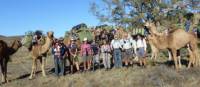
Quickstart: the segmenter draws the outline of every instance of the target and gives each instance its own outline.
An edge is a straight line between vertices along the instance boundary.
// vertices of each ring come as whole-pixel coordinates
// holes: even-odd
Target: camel
[[[153,45],[160,50],[164,49],[168,49],[172,54],[172,56],[174,60],[176,70],[178,70],[179,67],[180,69],[180,64],[178,68],[177,57],[177,52],[180,48],[184,47],[189,44],[190,45],[188,50],[190,55],[189,63],[188,68],[192,67],[191,66],[191,64],[197,64],[195,65],[199,64],[197,63],[198,61],[196,60],[198,56],[198,54],[197,39],[194,34],[190,32],[190,33],[185,32],[183,29],[173,29],[169,31],[168,35],[166,35],[162,34],[157,31],[156,32],[156,27],[154,23],[146,22],[145,25],[148,29],[148,32],[151,34],[147,36],[148,40],[151,40]]]
[[[151,53],[151,59],[155,61],[157,59],[159,51],[160,52],[160,50],[158,48],[156,48],[156,46],[153,44],[153,42],[150,40],[147,39],[150,46],[151,47],[152,53]],[[171,54],[168,49],[168,60],[171,60],[172,58],[171,58],[172,55]],[[180,56],[178,56],[179,58],[180,59]],[[181,64],[180,62],[179,63]],[[180,61],[180,60],[179,60]],[[181,66],[181,65],[180,66]]]
[[[45,44],[43,45],[36,45],[32,46],[32,49],[30,49],[33,61],[32,64],[32,69],[31,74],[29,78],[30,79],[34,78],[32,77],[35,76],[37,65],[37,59],[39,59],[41,64],[42,74],[45,78],[46,77],[45,68],[44,69],[45,65],[46,55],[50,49],[51,46],[53,41],[53,32],[47,32],[47,35],[45,39]]]
[[[151,59],[154,60],[156,60],[159,52],[159,48],[158,50],[154,45],[152,41],[148,41],[148,42],[150,46],[152,51],[151,55]]]
[[[2,76],[2,81],[6,83],[7,81],[7,64],[11,55],[12,55],[16,52],[17,52],[18,49],[22,46],[20,41],[16,40],[13,42],[11,46],[7,46],[7,43],[2,40],[0,40],[0,61]]]

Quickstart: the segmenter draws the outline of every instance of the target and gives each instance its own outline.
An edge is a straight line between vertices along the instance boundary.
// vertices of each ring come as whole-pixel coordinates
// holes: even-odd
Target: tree
[[[182,23],[183,18],[186,13],[188,8],[187,9],[188,6],[198,8],[198,3],[194,0],[188,2],[187,0],[102,0],[103,5],[93,2],[91,5],[91,12],[102,22],[106,22],[117,25],[117,26],[130,27],[134,28],[135,27],[143,27],[142,24],[145,20],[150,20],[158,24],[164,25],[167,21],[169,25],[171,23],[175,24],[178,23]]]

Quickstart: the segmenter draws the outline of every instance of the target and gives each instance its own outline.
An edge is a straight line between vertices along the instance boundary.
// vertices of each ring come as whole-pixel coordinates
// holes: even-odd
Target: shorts
[[[137,50],[136,54],[138,57],[139,58],[145,58],[145,54],[144,47],[140,47],[142,48],[137,48]]]
[[[74,62],[78,62],[79,61],[78,56],[73,57],[75,56],[71,56],[71,57],[73,61]]]
[[[82,55],[84,56],[82,56],[83,62],[86,62],[91,60],[91,56]]]
[[[124,53],[124,58],[126,59],[130,59],[134,56],[133,55],[132,49],[126,49]]]

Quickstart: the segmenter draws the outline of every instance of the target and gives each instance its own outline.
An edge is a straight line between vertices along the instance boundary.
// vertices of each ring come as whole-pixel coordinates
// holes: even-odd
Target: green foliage
[[[78,32],[78,34],[79,38],[82,42],[85,37],[90,41],[93,40],[93,35],[91,31],[85,29],[81,29],[81,32]]]
[[[174,5],[181,6],[177,3],[184,2],[181,0],[172,0],[172,4],[169,4],[165,3],[161,0],[103,0],[101,1],[105,4],[103,5],[98,5],[98,3],[92,3],[91,6],[91,12],[101,20],[103,20],[105,21],[100,21],[103,22],[108,22],[116,24],[118,26],[125,26],[127,25],[135,28],[142,27],[143,27],[141,20],[147,20],[147,14],[147,13],[151,14],[151,16],[148,20],[152,20],[156,22],[163,22],[163,20],[166,20],[173,23],[178,23],[180,19],[183,19],[183,15],[184,15],[186,11],[184,7],[180,9],[173,8]],[[167,13],[161,12],[161,8],[162,9],[168,12]],[[105,20],[103,19],[107,19]]]
[[[26,32],[25,31],[25,35],[22,41],[23,46],[27,47],[28,48],[31,46],[33,38],[34,32],[30,31]]]

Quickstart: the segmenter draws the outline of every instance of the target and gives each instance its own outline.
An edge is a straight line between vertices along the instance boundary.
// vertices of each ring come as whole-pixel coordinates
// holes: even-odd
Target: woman
[[[109,44],[104,40],[103,45],[101,47],[101,51],[103,59],[104,67],[106,70],[110,69],[111,67],[110,56],[111,58],[110,54],[111,52],[111,48]]]
[[[83,60],[84,66],[84,71],[89,70],[91,66],[91,59],[92,53],[91,46],[92,45],[88,44],[87,38],[84,38],[83,43],[82,45],[81,43],[81,49],[80,54]]]
[[[62,75],[64,75],[64,58],[63,57],[65,53],[65,49],[64,48],[60,43],[60,41],[56,40],[54,45],[52,49],[52,53],[54,56],[55,71],[55,73],[57,76]]]
[[[77,70],[79,73],[80,68],[79,70],[79,62],[77,54],[78,54],[78,47],[75,40],[73,39],[71,39],[71,42],[69,46],[70,55],[72,55],[70,57],[72,61],[71,70],[73,73],[73,65],[75,64]]]
[[[146,66],[146,57],[145,59],[146,55],[146,51],[147,45],[145,39],[141,36],[143,35],[138,34],[137,36],[136,45],[135,49],[137,57],[139,58],[140,66]]]
[[[122,51],[121,53],[122,46],[120,40],[119,40],[117,35],[115,36],[114,37],[114,38],[111,42],[111,47],[113,51],[114,64],[115,68],[122,68]]]
[[[124,55],[125,65],[127,68],[129,64],[130,61],[131,66],[133,64],[131,60],[133,56],[133,52],[132,49],[133,47],[132,46],[134,42],[134,41],[129,35],[128,37],[128,33],[125,37],[125,38],[123,42]]]

